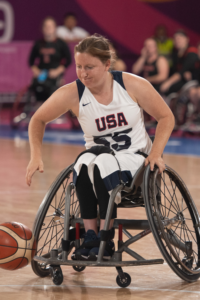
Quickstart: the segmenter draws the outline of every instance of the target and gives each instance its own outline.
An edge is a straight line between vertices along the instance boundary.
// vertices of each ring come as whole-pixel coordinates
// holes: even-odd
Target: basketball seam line
[[[22,249],[31,250],[35,250],[38,248],[32,248],[28,249],[30,248],[16,247],[5,245],[1,245],[0,243],[0,247],[7,247],[17,249]]]
[[[21,257],[22,256],[18,257],[8,262],[4,263],[0,263],[0,265],[3,265],[8,264],[16,260],[16,259],[20,259],[20,258],[24,259],[24,258],[28,261],[29,260],[25,257]],[[20,261],[20,264],[18,266],[22,263]],[[13,269],[13,270],[17,270],[15,269],[17,268]]]
[[[25,239],[19,235],[12,229],[3,225],[0,225],[1,226],[11,230],[12,231],[23,240],[27,240]],[[1,228],[0,229],[1,230],[9,234],[9,233]],[[32,235],[31,238],[32,240]],[[25,236],[26,238],[26,235]]]
[[[24,254],[20,262],[13,270],[19,269],[17,268],[19,267],[20,269],[21,262],[22,264],[24,257],[25,259],[26,250],[24,249],[25,250],[24,253]],[[23,229],[25,237],[26,243],[26,248],[27,246],[26,233],[23,226],[20,227]],[[27,257],[26,260],[28,261]]]

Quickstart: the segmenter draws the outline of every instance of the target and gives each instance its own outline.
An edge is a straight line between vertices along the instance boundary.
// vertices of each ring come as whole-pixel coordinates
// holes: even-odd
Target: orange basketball
[[[7,223],[0,224],[0,268],[8,270],[16,270],[26,266],[30,263],[36,251],[36,242],[31,230],[24,225],[20,223],[14,222],[9,222]]]

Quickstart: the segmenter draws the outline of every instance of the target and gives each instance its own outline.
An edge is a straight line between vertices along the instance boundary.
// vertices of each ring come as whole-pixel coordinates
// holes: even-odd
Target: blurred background
[[[110,47],[117,54],[117,59],[112,68],[133,73],[143,77],[150,81],[173,111],[176,119],[176,125],[171,139],[166,148],[168,152],[199,154],[200,118],[200,28],[199,16],[200,6],[199,0],[111,0],[107,1],[81,0],[59,0],[55,1],[37,0],[32,1],[14,0],[0,1],[0,137],[26,140],[28,136],[27,129],[31,117],[39,106],[59,87],[76,80],[76,76],[73,52],[74,45],[86,36],[96,33],[103,35],[111,41]],[[76,118],[69,112],[47,126],[44,140],[62,143],[83,144],[83,135]],[[156,121],[144,112],[146,128],[150,135],[155,133]]]

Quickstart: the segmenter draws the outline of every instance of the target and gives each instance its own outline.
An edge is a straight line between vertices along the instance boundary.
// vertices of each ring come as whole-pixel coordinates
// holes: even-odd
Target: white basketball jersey
[[[78,79],[76,80],[79,94],[79,115],[78,119],[84,133],[85,145],[87,149],[97,145],[104,145],[113,149],[116,153],[120,152],[130,152],[134,153],[140,150],[148,155],[151,149],[152,143],[145,129],[143,117],[143,111],[134,100],[130,97],[125,88],[122,77],[122,72],[116,71],[112,71],[113,79],[113,99],[111,103],[107,105],[104,105],[98,102],[88,88]]]

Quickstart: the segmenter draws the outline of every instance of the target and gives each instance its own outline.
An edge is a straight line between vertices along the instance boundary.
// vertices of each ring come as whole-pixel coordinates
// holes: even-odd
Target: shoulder
[[[64,39],[67,35],[68,35],[69,31],[65,26],[61,26],[57,27],[56,33],[57,31],[57,36]]]
[[[56,99],[60,100],[59,101],[68,103],[69,107],[73,110],[73,108],[77,106],[79,102],[79,96],[76,81],[73,82],[68,84],[67,84],[58,89],[55,93],[56,95]]]
[[[57,33],[64,32],[68,31],[66,30],[68,29],[64,26],[58,26],[57,29]]]
[[[166,40],[166,44],[171,47],[173,47],[174,43],[173,44],[173,39],[169,38]]]
[[[39,47],[45,42],[41,39],[36,40],[33,44],[33,47]]]
[[[68,84],[67,84],[61,87],[56,91],[59,96],[64,97],[68,96],[66,97],[70,99],[78,98],[78,91],[76,81],[73,82]]]
[[[167,57],[165,57],[161,55],[160,55],[157,60],[157,64],[168,64],[168,62],[166,58]]]
[[[136,100],[140,97],[139,96],[144,94],[145,93],[149,94],[148,93],[148,92],[154,90],[150,82],[145,79],[144,78],[137,75],[131,74],[132,73],[123,72],[123,81],[126,89],[128,93],[134,101],[139,102]]]
[[[187,50],[187,54],[192,53],[197,54],[198,52],[197,48],[195,47],[190,46]]]
[[[198,58],[198,53],[197,55],[198,52],[196,47],[190,47],[187,49],[186,56],[187,57],[191,57]]]
[[[89,34],[86,30],[81,27],[77,26],[73,29],[73,30],[77,32]]]
[[[138,102],[137,99],[139,99],[140,95],[144,94],[144,92],[147,93],[153,89],[152,85],[145,79],[137,75],[131,74],[132,73],[123,72],[122,75],[123,80],[125,88],[128,93],[133,100],[133,101]]]
[[[57,43],[58,44],[63,47],[67,46],[66,45],[66,42],[61,39],[62,38],[57,37],[56,41]]]
[[[78,90],[79,101],[80,101],[82,97],[85,90],[85,86],[78,78],[76,81],[77,92]]]
[[[126,72],[122,72],[122,76],[125,87],[127,87],[128,89],[129,85],[133,86],[131,85],[143,84],[148,83],[147,80],[137,75],[130,73]]]

